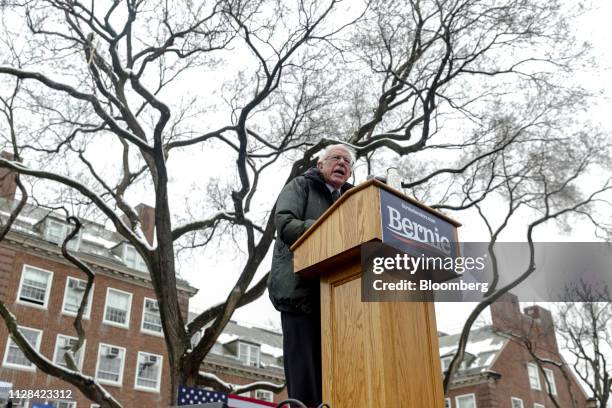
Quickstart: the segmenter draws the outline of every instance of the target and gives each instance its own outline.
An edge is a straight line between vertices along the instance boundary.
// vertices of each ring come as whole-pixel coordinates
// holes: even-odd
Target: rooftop
[[[242,366],[257,370],[267,369],[278,375],[282,375],[283,365],[282,334],[276,330],[238,322],[231,320],[226,326],[207,357],[207,361],[236,367]],[[201,334],[193,337],[193,342],[199,341]],[[189,312],[190,319],[194,318],[197,314]]]
[[[148,271],[146,265],[133,246],[128,243],[118,232],[107,229],[101,224],[87,220],[81,220],[83,227],[81,231],[68,245],[68,249],[79,254],[83,261],[93,264],[103,265],[108,268],[122,271],[135,278],[149,280]],[[31,246],[45,246],[59,255],[62,242],[74,226],[67,223],[63,215],[48,209],[27,203],[13,224],[11,230],[12,236],[7,236],[7,239],[19,241],[24,247]],[[16,204],[16,200],[0,199],[0,221],[5,222]],[[196,293],[198,289],[191,287],[187,281],[177,278],[178,286],[192,295]]]
[[[508,338],[500,334],[498,330],[491,326],[486,326],[471,331],[466,348],[466,355],[464,359],[464,363],[458,371],[458,375],[483,373],[490,370],[498,355],[509,340]],[[439,350],[441,358],[452,357],[456,351],[460,336],[460,334],[455,334],[439,337]]]

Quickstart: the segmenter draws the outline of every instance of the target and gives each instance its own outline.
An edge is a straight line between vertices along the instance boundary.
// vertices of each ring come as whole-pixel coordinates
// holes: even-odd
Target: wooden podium
[[[444,400],[434,306],[429,302],[361,302],[361,244],[375,240],[383,241],[383,231],[381,195],[390,194],[406,203],[403,207],[412,206],[452,225],[456,239],[456,228],[459,224],[376,180],[370,180],[348,191],[325,212],[317,221],[291,248],[294,254],[294,268],[296,273],[320,277],[323,392],[323,401],[333,408],[388,408],[443,408]]]

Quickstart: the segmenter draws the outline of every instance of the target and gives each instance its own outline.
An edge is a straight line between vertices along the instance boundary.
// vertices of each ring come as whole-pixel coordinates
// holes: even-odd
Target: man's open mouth
[[[335,170],[334,169],[333,174],[337,174],[343,176],[345,176],[346,173],[344,169],[340,168]]]

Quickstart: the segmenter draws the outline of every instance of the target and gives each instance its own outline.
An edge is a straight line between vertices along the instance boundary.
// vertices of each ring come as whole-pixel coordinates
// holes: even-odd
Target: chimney
[[[144,235],[149,243],[153,244],[154,240],[155,230],[155,208],[142,203],[136,206],[136,211],[138,215]]]
[[[514,295],[510,293],[505,293],[496,301],[490,305],[490,309],[492,320],[492,324],[494,327],[503,331],[513,331],[520,330],[521,326],[521,315],[518,298]]]
[[[525,314],[533,319],[536,325],[538,331],[538,335],[546,342],[550,350],[558,353],[558,347],[556,339],[555,330],[552,315],[549,310],[537,305],[533,305],[524,309]]]
[[[16,173],[10,169],[4,168],[0,168],[0,197],[11,200],[15,199],[16,185]],[[13,154],[6,151],[1,151],[0,156],[4,159],[11,160],[15,159],[14,158]]]

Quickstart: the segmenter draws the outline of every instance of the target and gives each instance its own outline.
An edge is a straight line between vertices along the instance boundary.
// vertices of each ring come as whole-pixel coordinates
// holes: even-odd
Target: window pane
[[[264,390],[257,390],[256,393],[256,399],[263,401],[272,402],[273,400],[273,396],[272,392]]]
[[[76,402],[74,401],[54,400],[50,400],[45,404],[58,408],[75,408],[76,406]]]
[[[259,366],[259,347],[257,346],[251,345],[250,348],[250,360],[249,358],[250,365],[255,366]]]
[[[547,380],[547,390],[549,390],[552,395],[557,395],[557,391],[553,371],[549,369],[544,369],[544,372],[546,376]]]
[[[157,301],[149,299],[145,299],[145,310],[144,312],[142,329],[156,332],[161,333],[162,329],[160,314],[159,313]]]
[[[137,380],[136,382],[138,386],[153,389],[158,389],[158,382],[161,366],[161,356],[154,355],[146,353],[139,353],[138,356]]]
[[[124,263],[129,267],[137,270],[146,271],[147,269],[146,265],[140,254],[136,250],[133,246],[127,244],[125,251]]]
[[[461,396],[456,398],[457,404],[457,408],[475,408],[476,406],[475,399],[473,395],[467,395],[465,396]]]
[[[62,335],[58,335],[55,350],[55,357],[54,362],[60,366],[67,367],[64,356],[67,351],[75,344],[77,343],[78,339],[76,338]],[[82,357],[85,349],[85,345],[84,343],[74,356],[76,364],[80,367],[82,361]]]
[[[248,347],[246,344],[240,343],[239,344],[239,359],[242,363],[246,365],[248,362]]]
[[[27,359],[18,346],[10,337],[9,339],[6,358],[6,363],[26,367],[34,367],[34,364]],[[38,349],[37,345],[40,332],[33,330],[25,328],[19,328],[20,333],[24,336],[27,342],[34,348]]]
[[[244,343],[238,343],[238,358],[244,365],[259,366],[259,346],[252,345]]]
[[[124,325],[127,323],[127,319],[130,305],[131,296],[127,293],[123,293],[111,290],[109,290],[107,296],[107,303],[105,313],[105,320],[108,321],[113,322]]]
[[[41,305],[44,305],[49,281],[51,276],[51,274],[47,272],[31,268],[25,267],[23,271],[23,279],[19,299],[25,301]]]
[[[72,229],[69,225],[53,220],[48,220],[46,228],[46,239],[61,246],[68,234]],[[68,249],[73,250],[73,251],[78,249],[80,238],[80,233],[69,241],[67,245]]]
[[[73,278],[68,278],[67,282],[67,286],[63,309],[63,311],[67,312],[71,314],[77,314],[80,304],[85,292],[86,281]],[[90,297],[86,303],[85,309],[83,315],[85,317],[89,315],[89,308],[91,301],[91,297],[92,291],[90,291]]]
[[[109,298],[108,304],[116,308],[127,310],[129,302],[129,295],[126,293],[121,293],[113,290],[109,290],[108,294]]]
[[[450,363],[452,359],[452,357],[443,357],[441,361],[442,369],[443,371],[447,371],[450,365]]]
[[[122,360],[124,355],[124,351],[125,350],[108,346],[101,346],[100,351],[98,369],[96,375],[97,378],[114,382],[119,382],[121,377],[121,372]]]
[[[127,312],[124,310],[108,306],[106,312],[105,319],[108,321],[117,322],[115,323],[125,324],[127,316]]]
[[[61,223],[52,220],[48,220],[47,225],[47,239],[50,241],[61,245],[67,234],[67,230],[65,225]]]
[[[521,399],[517,398],[511,398],[512,406],[512,408],[523,408],[523,402]]]
[[[528,364],[528,374],[529,378],[530,386],[533,389],[540,390],[540,384],[537,365],[532,364]]]

